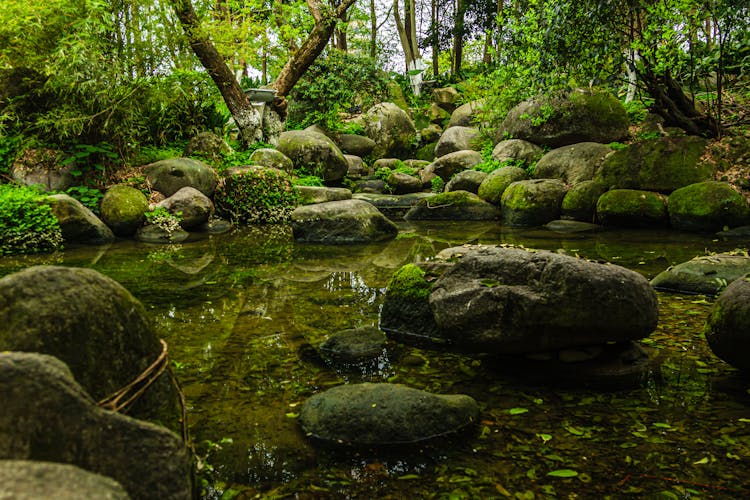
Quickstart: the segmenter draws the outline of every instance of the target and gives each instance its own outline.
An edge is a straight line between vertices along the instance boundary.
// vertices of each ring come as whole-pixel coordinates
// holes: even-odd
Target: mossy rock
[[[374,359],[383,354],[386,341],[386,336],[383,332],[372,326],[367,326],[359,328],[343,330],[333,334],[320,345],[319,349],[324,358],[337,363],[353,363],[362,362]]]
[[[706,323],[705,335],[709,346],[716,356],[735,367],[746,372],[750,371],[750,282],[748,276],[736,280],[730,284],[717,300],[713,306]]]
[[[460,190],[456,191],[446,192],[420,200],[416,205],[407,212],[404,218],[408,220],[496,220],[500,218],[500,212],[497,207],[483,200],[473,193]]]
[[[524,180],[511,183],[502,196],[501,205],[502,219],[505,224],[515,227],[531,227],[540,226],[559,218],[561,205],[566,189],[564,184],[558,180]]]
[[[750,273],[750,257],[742,255],[719,254],[695,257],[689,261],[677,264],[660,273],[651,280],[651,284],[655,289],[688,294],[717,295],[725,289],[728,284]]]
[[[625,189],[619,189],[605,192],[597,202],[596,211],[597,217],[601,224],[609,226],[628,227],[665,227],[668,222],[666,206],[666,200],[663,195],[654,192]]]
[[[688,231],[699,231],[711,232],[718,231],[725,227],[735,227],[750,223],[750,207],[745,197],[734,189],[728,183],[713,181],[708,181],[689,185],[674,191],[668,198],[668,209],[670,221],[673,228]]]
[[[562,201],[561,214],[563,218],[571,218],[580,221],[590,222],[595,219],[597,200],[607,190],[604,186],[595,181],[590,180],[581,182],[571,187],[566,194]]]
[[[478,189],[477,193],[479,197],[488,202],[498,206],[501,204],[502,195],[510,184],[518,181],[527,180],[529,177],[525,170],[514,166],[506,166],[493,171],[483,180]]]
[[[346,175],[349,165],[338,146],[329,137],[319,132],[294,130],[284,132],[279,136],[278,150],[290,159],[294,165],[294,173],[301,175],[313,175],[321,178],[325,182],[334,182],[340,180]]]
[[[415,151],[415,156],[417,159],[432,162],[435,158],[435,148],[438,142],[430,142],[419,148]]]
[[[291,159],[281,152],[275,149],[267,148],[261,148],[254,151],[249,158],[251,164],[260,166],[276,168],[290,174],[293,172],[294,164]]]
[[[608,145],[590,142],[585,142],[566,146],[550,151],[539,159],[534,170],[534,178],[553,178],[563,180],[566,184],[575,185],[584,181],[589,181],[593,179],[597,170],[601,165],[605,157],[614,151]]]
[[[101,200],[100,211],[102,221],[110,227],[115,235],[126,237],[132,236],[138,228],[142,226],[145,219],[145,213],[149,210],[148,201],[145,195],[135,188],[124,185],[115,185],[108,189]]]
[[[700,159],[706,150],[707,143],[704,139],[693,136],[686,137],[666,137],[638,143],[617,151],[605,158],[594,178],[609,189],[630,189],[654,191],[668,194],[677,189],[695,183],[710,180],[714,177],[714,167]]]
[[[386,102],[377,104],[368,110],[365,115],[365,134],[376,143],[371,153],[375,158],[390,157],[404,158],[408,157],[414,140],[416,136],[416,127],[406,111],[393,103]]]
[[[222,183],[217,190],[214,201],[219,215],[232,221],[247,224],[276,224],[288,222],[298,202],[299,193],[292,184],[290,176],[284,172],[275,168],[252,166],[227,169]]]
[[[148,164],[143,168],[147,180],[154,189],[168,197],[187,186],[197,189],[210,198],[213,194],[219,179],[216,171],[204,162],[190,158],[172,158]]]
[[[498,130],[500,137],[507,136],[517,139],[522,139],[540,145],[545,145],[555,148],[582,142],[610,143],[627,137],[629,122],[625,108],[615,96],[606,91],[583,89],[577,89],[567,93],[551,96],[544,96],[524,101],[509,111]]]

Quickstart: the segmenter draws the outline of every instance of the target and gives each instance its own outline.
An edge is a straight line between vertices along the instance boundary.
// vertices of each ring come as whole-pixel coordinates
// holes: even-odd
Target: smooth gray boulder
[[[335,445],[354,446],[407,445],[454,433],[477,422],[479,415],[479,406],[474,399],[466,395],[438,395],[400,385],[383,383],[363,383],[338,386],[311,397],[303,403],[299,419],[301,427],[307,436]]]
[[[559,179],[567,184],[574,185],[584,181],[592,180],[597,170],[601,165],[605,157],[614,151],[607,145],[591,142],[573,144],[552,150],[540,158],[534,170],[534,177],[539,179],[546,178]]]
[[[68,464],[41,461],[19,460],[0,460],[0,499],[7,500],[35,500],[44,499],[67,500],[89,500],[93,498],[104,500],[129,500],[130,498],[121,485],[114,480],[99,474],[86,471],[78,467]]]
[[[336,142],[343,153],[358,156],[363,158],[368,156],[376,146],[375,141],[366,136],[351,134],[339,134],[336,138]]]
[[[172,195],[182,188],[187,186],[194,187],[208,197],[212,196],[219,180],[218,174],[208,165],[201,161],[189,158],[173,158],[155,162],[143,167],[146,178],[154,190],[159,192],[168,197]]]
[[[452,176],[459,172],[470,169],[482,162],[482,157],[479,152],[471,150],[463,150],[450,153],[438,158],[425,168],[440,177],[444,182],[448,182]]]
[[[324,357],[339,362],[351,363],[369,360],[376,358],[382,354],[385,347],[386,337],[384,333],[378,329],[372,326],[344,330],[334,333],[323,342],[318,348]]]
[[[214,210],[213,201],[198,190],[192,187],[186,186],[167,198],[156,204],[155,206],[164,208],[172,214],[179,214],[181,218],[179,224],[184,229],[190,229],[201,225],[208,221]]]
[[[369,173],[369,172],[362,158],[359,156],[347,154],[344,154],[344,158],[346,159],[348,166],[346,177],[350,179],[356,179],[360,178]]]
[[[475,126],[477,123],[483,111],[485,103],[484,98],[479,100],[473,101],[464,104],[455,109],[451,114],[448,128],[456,126]]]
[[[352,191],[346,188],[337,188],[314,186],[296,186],[300,196],[300,204],[305,205],[336,201],[347,200],[352,198]]]
[[[388,335],[405,342],[434,344],[451,350],[509,354],[533,353],[640,339],[649,335],[657,325],[657,302],[654,290],[642,275],[619,266],[592,262],[547,251],[533,251],[511,247],[480,245],[469,245],[442,250],[434,260],[404,266],[394,274],[388,286],[379,325]]]
[[[577,143],[586,142],[609,143],[627,138],[629,121],[625,108],[615,96],[605,91],[582,89],[577,89],[572,91],[552,96],[543,96],[523,101],[510,110],[498,129],[498,136],[507,136],[528,141],[540,145],[545,145],[555,148]]]
[[[0,459],[41,460],[71,464],[94,473],[109,477],[118,482],[134,500],[161,499],[186,500],[191,499],[191,459],[189,451],[178,436],[162,427],[98,407],[89,395],[76,381],[64,363],[54,357],[35,353],[17,352],[0,353],[0,399],[3,403],[0,413]]]
[[[560,217],[562,200],[566,192],[565,186],[561,181],[552,179],[535,179],[531,180],[524,180],[511,183],[504,191],[501,200],[501,209],[503,223],[513,227],[531,227],[543,225]]]
[[[473,127],[455,126],[445,130],[440,137],[435,147],[435,157],[438,158],[452,152],[466,150],[474,150],[478,151],[481,148],[478,140],[479,136],[479,130]]]
[[[331,244],[340,244],[363,243],[387,240],[395,238],[399,229],[373,205],[365,201],[357,199],[350,199],[302,206],[293,211],[291,215],[291,222],[295,241]]]
[[[465,170],[454,175],[445,187],[445,191],[455,191],[462,190],[477,194],[480,186],[487,177],[487,173],[475,170]]]
[[[750,257],[742,255],[717,254],[696,257],[688,261],[670,267],[652,279],[651,284],[655,289],[680,293],[691,294],[718,295],[732,282],[750,273]]]
[[[434,88],[431,93],[431,102],[436,104],[442,109],[449,111],[453,111],[456,107],[455,103],[459,100],[460,96],[459,92],[453,87],[442,87],[438,88]]]
[[[499,162],[511,162],[518,166],[521,164],[528,166],[532,165],[542,157],[544,149],[539,146],[527,141],[519,139],[509,139],[498,142],[494,147],[492,154],[492,159]]]
[[[325,182],[333,182],[342,179],[347,173],[349,166],[341,151],[335,143],[324,134],[308,131],[293,130],[284,132],[279,136],[278,150],[288,157],[294,163],[294,172],[299,175],[314,175],[320,178]]]
[[[132,236],[145,220],[145,214],[148,210],[148,200],[142,192],[130,186],[120,184],[110,187],[105,193],[100,204],[101,220],[118,236],[128,237]]]
[[[89,209],[77,200],[66,194],[56,194],[45,197],[45,201],[51,208],[60,225],[65,242],[76,242],[95,245],[104,245],[113,242],[115,237],[111,229],[103,222]]]
[[[353,198],[363,200],[370,203],[388,217],[392,219],[400,219],[415,205],[423,199],[435,196],[433,193],[421,192],[404,195],[396,195],[390,194],[361,192],[353,194]]]
[[[0,350],[38,352],[55,356],[67,364],[79,383],[97,400],[101,400],[130,383],[162,354],[163,349],[143,305],[117,282],[92,269],[51,266],[35,266],[0,278]],[[135,417],[159,422],[173,429],[179,428],[179,400],[168,374],[162,373],[133,405],[129,414]]]
[[[64,166],[59,158],[64,155],[61,151],[44,148],[28,148],[12,164],[10,170],[10,176],[16,183],[27,186],[35,185],[40,186],[46,191],[64,191],[77,183],[76,179],[71,172],[77,169],[74,161]]]
[[[500,212],[498,208],[483,200],[473,193],[465,191],[450,191],[419,200],[403,217],[407,220],[496,220],[500,218]]]
[[[372,155],[376,158],[391,157],[402,158],[407,157],[412,147],[413,142],[416,136],[416,129],[412,120],[406,112],[394,103],[385,102],[377,104],[368,110],[364,116],[365,124],[365,134],[377,144],[372,151]]]
[[[254,151],[249,158],[250,164],[266,167],[276,168],[289,174],[293,173],[294,165],[291,159],[279,150],[268,148],[261,148]]]
[[[721,294],[713,305],[706,323],[705,334],[709,346],[716,356],[733,366],[745,372],[750,371],[750,282],[748,277],[743,277],[732,282]]]
[[[386,183],[393,194],[400,195],[420,192],[423,186],[420,178],[406,173],[394,171],[387,178]]]
[[[220,161],[222,156],[234,152],[229,145],[223,138],[212,132],[201,132],[191,138],[184,150],[184,156],[189,157],[196,154],[212,161]]]

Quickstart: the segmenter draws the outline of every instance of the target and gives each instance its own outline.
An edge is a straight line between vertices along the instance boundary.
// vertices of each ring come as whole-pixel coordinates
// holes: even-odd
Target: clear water
[[[707,252],[733,249],[739,244],[675,232],[623,231],[565,235],[543,230],[512,230],[490,223],[402,223],[400,239],[386,243],[337,247],[295,244],[287,228],[244,228],[225,235],[206,236],[172,247],[121,241],[107,248],[76,248],[54,255],[0,259],[0,276],[39,263],[93,268],[119,281],[146,305],[160,335],[168,341],[173,363],[187,397],[191,433],[198,457],[203,498],[644,498],[750,498],[750,381],[711,354],[702,333],[712,298],[661,294],[659,328],[643,343],[657,353],[654,368],[637,386],[619,390],[560,385],[528,372],[507,373],[492,358],[435,352],[390,342],[377,361],[345,370],[327,365],[315,354],[315,347],[330,334],[343,329],[376,324],[388,279],[400,265],[430,257],[443,248],[464,243],[512,244],[552,250],[629,267],[650,278],[667,267]],[[481,405],[481,423],[461,435],[406,449],[339,451],[312,446],[301,433],[295,419],[305,398],[337,384],[360,381],[396,382],[438,393],[464,393],[473,396]]]

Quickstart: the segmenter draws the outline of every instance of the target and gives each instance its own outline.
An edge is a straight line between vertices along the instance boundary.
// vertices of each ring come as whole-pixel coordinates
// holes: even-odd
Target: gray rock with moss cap
[[[374,206],[368,202],[356,199],[352,199],[301,206],[292,212],[291,221],[294,238],[298,241],[331,244],[341,244],[362,243],[388,240],[396,237],[398,230],[394,223],[389,220]]]
[[[717,254],[713,255],[700,256],[670,267],[656,276],[650,282],[655,289],[690,294],[717,295],[726,288],[728,284],[750,273],[750,257],[744,255]]]
[[[542,156],[537,163],[534,172],[534,178],[550,178],[559,179],[568,184],[574,185],[584,181],[591,181],[606,156],[612,153],[613,149],[606,145],[592,142],[584,142],[570,145],[555,149]]]
[[[581,221],[590,222],[595,220],[596,208],[597,202],[601,195],[606,192],[606,188],[594,180],[581,182],[571,187],[567,192],[562,202],[561,209],[561,213],[562,217],[570,218]]]
[[[446,192],[423,199],[416,203],[403,217],[408,220],[496,220],[500,218],[500,212],[498,208],[483,200],[473,193],[459,190],[459,191]]]
[[[478,192],[479,188],[488,175],[487,173],[475,170],[465,170],[454,175],[445,187],[445,191],[456,191],[461,190],[476,193]]]
[[[494,147],[492,154],[492,159],[499,162],[513,162],[517,164],[523,164],[530,166],[539,160],[543,154],[543,148],[525,140],[517,139],[509,139],[498,142]]]
[[[25,352],[0,353],[0,400],[4,401],[0,413],[0,459],[45,460],[70,464],[117,481],[134,500],[160,499],[171,500],[189,500],[191,496],[191,473],[192,465],[190,453],[177,435],[162,427],[98,407],[88,393],[77,383],[64,363],[51,356]],[[91,498],[103,498],[94,494]]]
[[[649,191],[625,189],[616,189],[604,193],[597,202],[596,209],[596,216],[600,223],[606,226],[631,227],[664,227],[668,225],[668,218],[666,204],[666,198],[661,194]]]
[[[527,180],[529,177],[525,170],[514,166],[506,166],[493,171],[483,180],[478,189],[477,193],[479,197],[497,206],[501,205],[502,195],[510,184],[518,181]]]
[[[515,227],[529,227],[540,226],[559,218],[561,209],[561,203],[566,191],[565,186],[561,181],[550,179],[537,179],[513,182],[503,193],[501,203],[502,220],[505,224]]]
[[[115,185],[108,189],[101,200],[100,209],[102,221],[111,229],[115,235],[126,237],[132,236],[145,220],[145,213],[149,210],[148,201],[145,195],[135,188],[124,185]]]
[[[465,395],[439,395],[395,384],[379,383],[363,383],[338,386],[316,395],[304,401],[300,414],[300,424],[306,435],[333,444],[354,446],[407,445],[454,433],[477,422],[480,408],[474,399]]]
[[[105,224],[89,209],[77,200],[65,194],[56,194],[45,197],[45,201],[51,208],[60,225],[64,240],[70,242],[79,242],[88,244],[101,245],[108,244],[114,241],[115,237],[111,229]]]
[[[713,305],[706,323],[705,335],[709,346],[716,356],[733,366],[745,372],[750,372],[750,283],[749,278],[745,277],[736,280],[730,284]]]
[[[667,137],[633,144],[626,148],[616,151],[605,158],[593,179],[610,189],[636,189],[668,193],[687,185],[712,179],[714,175],[714,167],[701,160],[707,145],[705,139],[693,136],[686,137]]]
[[[294,172],[299,175],[314,175],[321,178],[325,182],[331,182],[340,180],[346,175],[349,165],[338,146],[329,138],[323,134],[311,131],[294,130],[283,132],[280,136],[277,148],[294,163]]]
[[[524,101],[511,109],[499,127],[498,134],[526,140],[539,145],[547,145],[555,148],[582,142],[610,143],[627,137],[629,121],[626,111],[621,102],[609,92],[584,89],[577,89],[566,94],[555,96],[545,96]]]
[[[673,228],[688,231],[718,231],[725,227],[735,227],[750,223],[750,207],[744,196],[738,192],[727,183],[714,181],[707,181],[686,186],[676,190],[670,194],[667,204],[671,224]]]
[[[275,149],[267,148],[261,148],[254,151],[249,158],[251,164],[279,169],[289,174],[293,173],[294,165],[292,160],[283,153]]]
[[[372,151],[372,155],[377,158],[390,157],[402,158],[407,157],[416,136],[416,129],[412,120],[406,112],[394,103],[385,102],[377,104],[368,110],[364,117],[365,121],[365,134],[376,143]]]
[[[462,150],[449,153],[437,159],[432,163],[428,165],[425,169],[430,171],[439,176],[444,182],[448,182],[452,176],[459,172],[470,169],[482,162],[482,157],[479,152],[471,150]]]
[[[395,273],[388,286],[381,314],[380,326],[388,335],[405,342],[435,344],[455,350],[507,354],[530,353],[645,338],[657,325],[657,303],[655,293],[646,279],[636,272],[614,265],[597,263],[549,252],[496,246],[476,245],[450,248],[442,251],[434,260],[406,266]]]
[[[456,151],[467,150],[480,150],[480,145],[478,140],[479,134],[479,130],[473,127],[455,126],[446,129],[440,137],[435,147],[435,157],[437,158]]]

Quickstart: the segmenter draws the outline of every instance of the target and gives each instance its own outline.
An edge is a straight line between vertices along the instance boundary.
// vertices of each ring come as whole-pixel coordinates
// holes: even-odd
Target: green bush
[[[322,179],[319,177],[311,175],[305,175],[294,178],[293,184],[297,186],[305,186],[320,187],[324,186]]]
[[[298,191],[294,187],[288,174],[278,170],[258,167],[245,170],[234,174],[225,178],[218,188],[214,198],[215,205],[219,214],[236,222],[248,224],[278,224],[288,222],[292,212],[297,205],[299,197]]]
[[[1,184],[0,189],[0,255],[37,253],[48,252],[62,249],[63,238],[59,223],[49,206],[42,203],[42,195],[37,189],[7,184]]]

